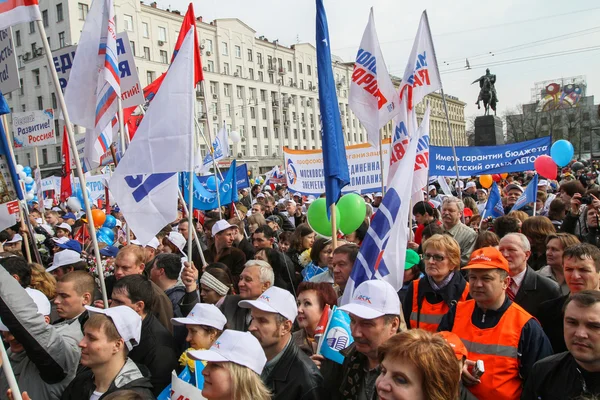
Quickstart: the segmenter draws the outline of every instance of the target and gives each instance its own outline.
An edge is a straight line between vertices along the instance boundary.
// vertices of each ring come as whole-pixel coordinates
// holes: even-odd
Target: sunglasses
[[[440,262],[445,260],[446,258],[447,257],[438,254],[434,254],[426,253],[423,255],[423,259],[427,261],[433,258],[435,261]]]

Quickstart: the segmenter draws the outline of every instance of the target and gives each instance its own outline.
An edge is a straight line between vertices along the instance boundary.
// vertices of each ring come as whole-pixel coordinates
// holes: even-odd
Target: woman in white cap
[[[185,325],[187,332],[186,341],[191,347],[181,355],[179,362],[182,367],[188,366],[190,371],[194,372],[195,366],[194,360],[188,358],[188,352],[194,350],[202,350],[209,349],[222,333],[227,322],[226,318],[220,310],[215,306],[211,304],[197,303],[185,318],[172,318],[171,320],[173,325]]]
[[[271,400],[271,395],[262,381],[260,376],[266,363],[266,357],[260,343],[251,333],[229,330],[225,330],[218,340],[209,350],[199,351],[190,351],[189,355],[196,359],[207,361],[207,365],[202,372],[204,379],[204,387],[201,394],[209,400],[221,399],[234,400]]]

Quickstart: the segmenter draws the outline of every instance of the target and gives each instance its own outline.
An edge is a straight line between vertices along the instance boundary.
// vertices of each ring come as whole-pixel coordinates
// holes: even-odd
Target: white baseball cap
[[[383,197],[382,192],[378,192],[374,194],[374,197]]]
[[[212,230],[212,236],[214,236],[219,233],[225,230],[232,228],[237,228],[237,226],[235,225],[230,224],[225,220],[219,220],[213,225]]]
[[[219,309],[219,308],[212,304],[197,303],[185,318],[172,318],[171,320],[173,325],[203,325],[215,328],[219,330],[223,330],[223,328],[227,322],[227,319]]]
[[[37,307],[38,313],[44,316],[49,316],[51,312],[51,305],[47,297],[40,291],[35,289],[29,288],[25,288],[25,291],[34,302]],[[0,331],[4,331],[8,332],[9,330],[3,323],[0,319]]]
[[[188,355],[196,359],[212,362],[231,362],[248,368],[260,375],[262,372],[267,360],[264,352],[258,340],[251,333],[231,330],[225,330],[214,343],[209,350],[194,350],[188,351]]]
[[[464,188],[464,183],[462,181],[458,180],[455,184],[456,189],[457,188],[460,187],[460,188]]]
[[[548,186],[548,181],[546,180],[540,180],[538,183],[538,187],[543,186]]]
[[[62,229],[67,230],[70,234],[72,231],[72,229],[70,225],[64,222],[60,224],[55,226],[55,229]]]
[[[171,231],[167,237],[168,240],[177,247],[180,251],[180,252],[184,253],[184,249],[186,244],[186,240],[182,234],[178,232]]]
[[[472,187],[475,188],[476,188],[476,186],[475,182],[471,181],[469,182],[467,182],[466,187],[467,189]]]
[[[63,244],[67,243],[70,239],[67,237],[63,237],[59,238],[53,237],[52,240],[54,242],[57,244]]]
[[[388,314],[399,315],[401,311],[400,301],[397,293],[389,283],[381,280],[368,280],[359,285],[354,292],[350,303],[340,307],[340,310],[353,314],[364,319],[374,319]]]
[[[55,270],[60,267],[76,263],[82,260],[80,253],[73,250],[65,249],[54,254],[53,263],[46,270],[46,272],[50,272]]]
[[[160,244],[159,240],[155,237],[153,237],[147,245],[146,243],[146,247],[150,247],[156,250],[159,246]]]
[[[369,198],[372,202],[373,200],[373,196],[370,194],[366,194],[362,197],[365,198]]]
[[[286,202],[286,206],[292,204],[290,205],[295,206],[298,204],[293,200],[287,200]]]
[[[265,196],[265,194],[263,193],[258,193],[256,197],[257,198],[264,198]]]
[[[140,343],[142,320],[141,318],[134,310],[127,306],[118,306],[106,309],[103,309],[86,305],[85,307],[91,314],[96,313],[103,314],[111,319],[120,335],[123,339],[129,351],[131,350]]]
[[[435,190],[437,190],[436,186],[434,185],[429,185],[428,187],[428,191]]]
[[[292,322],[296,319],[298,313],[296,301],[293,295],[287,290],[272,286],[260,295],[257,300],[243,300],[238,303],[238,306],[242,308],[249,308],[254,307],[260,310],[271,313],[276,313],[280,314]]]
[[[21,235],[17,233],[15,233],[12,239],[9,240],[5,242],[5,244],[16,243],[22,241],[23,239]]]

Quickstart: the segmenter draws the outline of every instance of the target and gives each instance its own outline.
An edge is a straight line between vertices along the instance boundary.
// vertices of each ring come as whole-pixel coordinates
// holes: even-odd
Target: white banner
[[[105,186],[104,182],[109,180],[110,176],[107,174],[96,175],[92,175],[86,174],[86,186],[90,191],[91,194],[90,197],[93,202],[102,197],[103,198],[105,194]],[[80,187],[79,180],[75,179],[73,182],[73,193]]]
[[[41,180],[41,183],[42,191],[46,192],[47,191],[55,191],[55,193],[60,193],[61,179],[59,176],[50,176],[52,177],[45,178]]]
[[[16,112],[12,114],[13,136],[14,148],[31,147],[53,144],[56,144],[56,138],[54,130],[54,116],[52,108],[44,110],[38,110],[22,113]]]
[[[135,106],[144,103],[143,92],[140,84],[133,53],[131,49],[129,40],[126,32],[117,34],[117,50],[119,61],[118,68],[120,72],[120,84],[124,108]],[[53,56],[54,66],[58,74],[61,88],[64,92],[67,86],[77,47],[78,46],[72,45],[53,52]]]
[[[14,42],[12,38],[12,32],[11,28],[8,28],[0,31],[0,91],[4,94],[11,92],[19,88],[20,85],[16,54],[14,50]]]
[[[295,150],[284,148],[287,184],[290,190],[304,194],[318,196],[325,192],[323,169],[323,158],[321,150]],[[346,151],[350,175],[350,184],[342,189],[343,193],[352,192],[366,193],[381,192],[382,185],[381,180],[379,149],[366,144],[347,146]],[[387,178],[389,163],[390,139],[383,140],[384,183]]]

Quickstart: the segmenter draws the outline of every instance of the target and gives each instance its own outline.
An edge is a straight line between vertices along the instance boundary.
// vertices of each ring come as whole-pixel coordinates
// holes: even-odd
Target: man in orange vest
[[[459,336],[467,348],[469,354],[462,376],[463,381],[473,395],[479,399],[515,400],[520,398],[523,383],[535,362],[552,354],[552,348],[539,323],[528,313],[509,299],[505,292],[509,282],[508,269],[508,262],[496,248],[487,247],[474,251],[468,264],[463,269],[468,270],[469,289],[472,300],[457,303],[442,320],[439,326],[439,331],[451,331]],[[478,379],[473,372],[473,367],[478,360],[483,361],[485,372]]]

